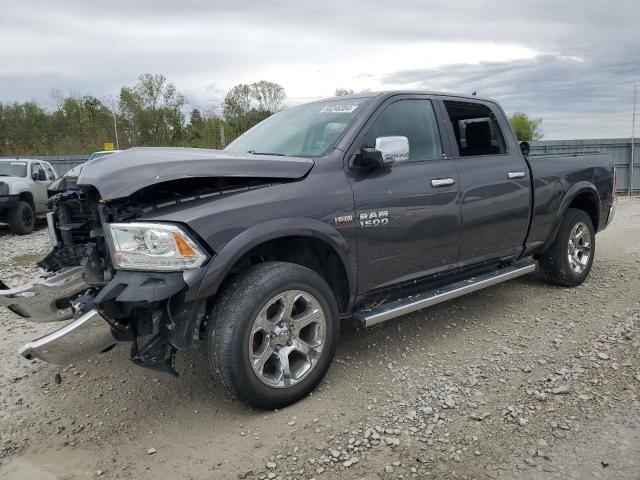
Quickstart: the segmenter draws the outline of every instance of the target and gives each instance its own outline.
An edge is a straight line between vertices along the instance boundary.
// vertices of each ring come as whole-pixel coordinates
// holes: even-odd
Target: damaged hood
[[[313,160],[305,158],[264,155],[241,154],[218,150],[191,148],[173,148],[140,147],[98,158],[84,164],[78,179],[78,185],[89,185],[96,188],[104,200],[111,200],[128,196],[143,188],[156,184],[174,180],[192,178],[225,177],[296,179],[303,177],[310,171],[314,164]]]

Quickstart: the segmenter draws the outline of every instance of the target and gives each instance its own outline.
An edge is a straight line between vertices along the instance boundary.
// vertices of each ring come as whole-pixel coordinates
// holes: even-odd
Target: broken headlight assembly
[[[207,256],[203,249],[182,229],[176,225],[156,223],[132,223],[112,223],[106,225],[108,242],[110,247],[114,268],[122,270],[167,271],[180,271],[199,267],[205,263]]]

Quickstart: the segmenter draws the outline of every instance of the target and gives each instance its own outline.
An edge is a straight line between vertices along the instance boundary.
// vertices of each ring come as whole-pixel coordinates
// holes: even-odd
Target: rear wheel
[[[339,326],[336,300],[329,286],[316,272],[299,265],[281,262],[268,262],[253,267],[226,289],[217,302],[207,329],[208,355],[212,372],[219,377],[232,395],[256,407],[270,409],[286,406],[308,395],[324,377],[334,356],[339,334]]]
[[[11,230],[14,234],[21,235],[26,235],[32,233],[35,223],[35,213],[31,204],[25,201],[19,201],[15,207],[8,212],[8,223]]]
[[[556,238],[550,247],[540,258],[540,266],[546,280],[550,283],[566,286],[576,286],[584,282],[591,269],[595,252],[595,234],[593,224],[588,214],[582,210],[576,209],[569,209],[562,222]]]

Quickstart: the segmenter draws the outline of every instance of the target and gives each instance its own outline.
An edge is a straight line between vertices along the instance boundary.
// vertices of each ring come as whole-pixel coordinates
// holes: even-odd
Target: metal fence
[[[622,139],[594,139],[535,141],[531,143],[533,154],[550,153],[567,153],[583,151],[597,151],[608,154],[613,157],[617,172],[617,178],[616,191],[621,192],[627,192],[629,188],[629,176],[631,160],[631,139],[620,138]],[[29,158],[36,158],[48,161],[53,165],[60,176],[72,168],[86,161],[88,155],[58,155],[56,156],[29,156]],[[640,192],[640,140],[636,138],[634,149],[634,167],[632,191]]]
[[[532,149],[532,153],[536,154],[547,153],[567,153],[581,151],[598,151],[604,154],[608,154],[613,157],[616,168],[617,175],[616,192],[628,192],[629,188],[631,157],[631,138],[622,138],[620,139],[597,139],[563,140],[537,141],[531,142]],[[635,192],[640,192],[640,140],[636,139],[634,143],[633,180],[632,190]]]

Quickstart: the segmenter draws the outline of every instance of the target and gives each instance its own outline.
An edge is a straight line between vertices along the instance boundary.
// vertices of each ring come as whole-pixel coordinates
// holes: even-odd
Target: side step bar
[[[537,264],[530,262],[510,265],[491,272],[473,277],[439,288],[431,290],[406,298],[395,300],[371,309],[358,312],[354,317],[364,328],[441,303],[518,277],[534,272]]]

